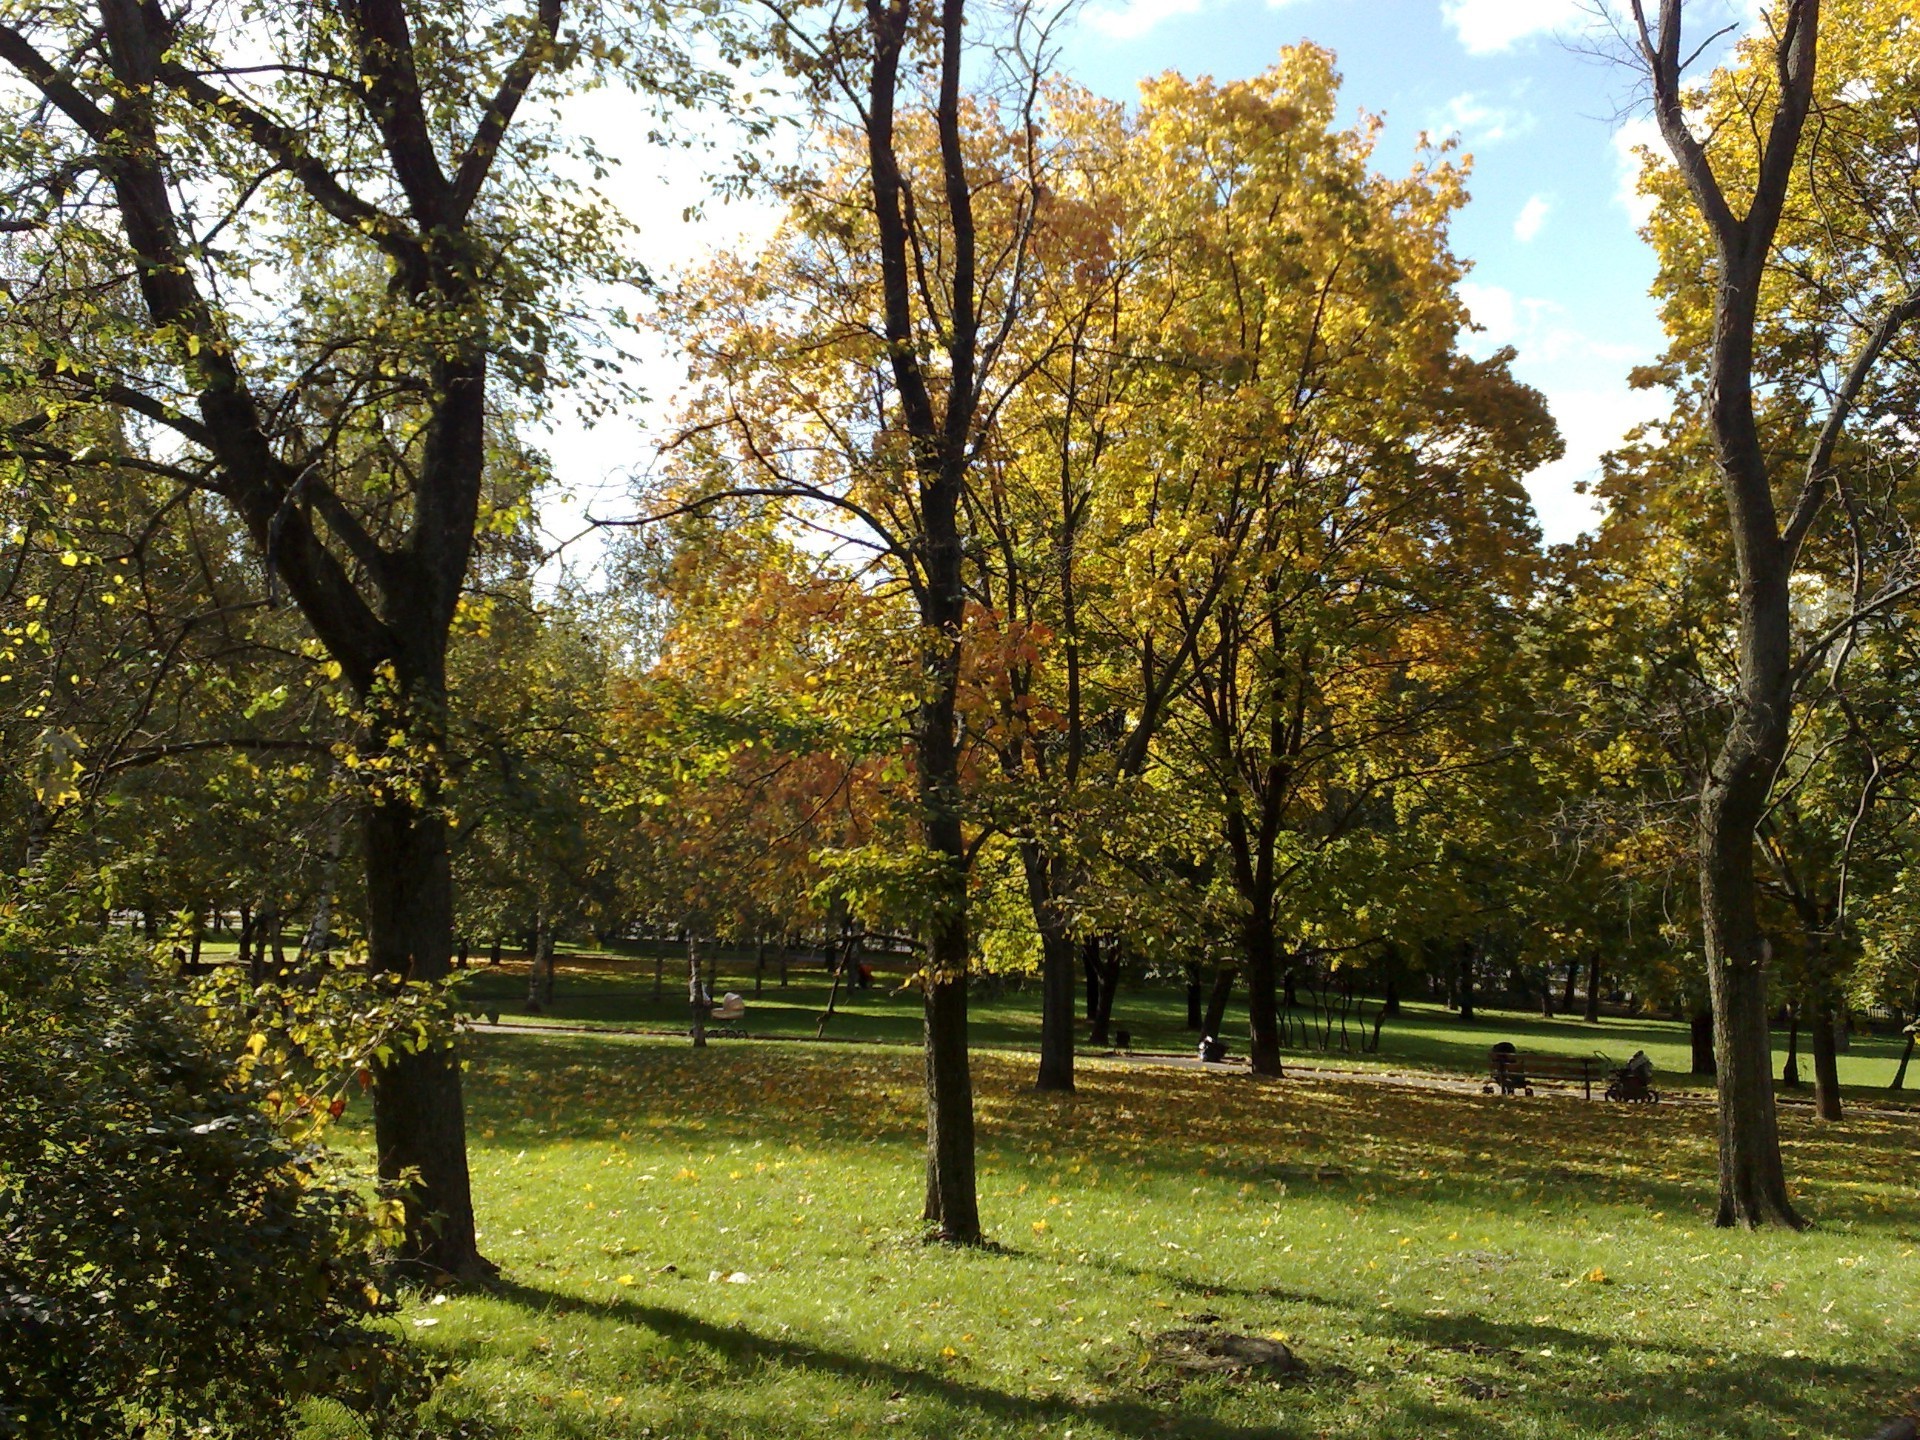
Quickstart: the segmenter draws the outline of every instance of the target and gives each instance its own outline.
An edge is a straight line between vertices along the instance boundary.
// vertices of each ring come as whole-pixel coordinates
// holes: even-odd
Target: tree
[[[775,12],[769,43],[806,87],[825,143],[821,176],[799,175],[784,191],[790,216],[768,253],[749,266],[727,260],[706,277],[692,319],[708,330],[693,339],[707,385],[679,461],[684,506],[754,495],[780,500],[799,523],[873,556],[871,575],[911,606],[911,662],[917,682],[910,727],[920,833],[913,863],[921,905],[928,1140],[925,1218],[953,1243],[980,1242],[967,1014],[969,868],[979,834],[969,834],[959,700],[968,628],[965,575],[966,502],[998,408],[1023,372],[1007,339],[1026,307],[1040,187],[1033,137],[1045,36],[1022,8],[970,16],[992,38],[969,42],[965,0],[871,0],[857,12],[838,5]],[[963,75],[969,53],[986,57],[990,72],[971,87]]]
[[[1762,29],[1706,87],[1689,87],[1683,0],[1663,0],[1652,22],[1643,0],[1631,0],[1629,39],[1650,83],[1651,103],[1677,179],[1653,230],[1665,258],[1669,325],[1688,350],[1687,377],[1712,448],[1737,586],[1737,673],[1731,713],[1700,794],[1699,865],[1702,929],[1715,1026],[1721,1225],[1797,1227],[1801,1222],[1787,1194],[1772,1093],[1765,968],[1770,948],[1760,922],[1755,842],[1792,734],[1796,690],[1863,610],[1883,608],[1907,592],[1903,577],[1877,592],[1856,590],[1851,613],[1830,630],[1795,636],[1792,584],[1806,545],[1825,513],[1848,510],[1858,482],[1843,442],[1898,334],[1920,311],[1920,280],[1902,243],[1875,225],[1860,232],[1880,262],[1844,289],[1796,284],[1795,246],[1817,242],[1829,177],[1859,203],[1865,174],[1821,168],[1822,159],[1846,158],[1848,126],[1825,123],[1849,107],[1845,91],[1820,66],[1821,0],[1781,0],[1766,11]],[[1802,368],[1769,418],[1791,427],[1805,446],[1763,432],[1757,377],[1767,376],[1757,345],[1770,303],[1793,316]],[[1796,196],[1796,177],[1812,174],[1815,183]],[[1676,263],[1682,250],[1695,262],[1691,274]]]
[[[272,593],[290,596],[349,690],[358,733],[348,763],[362,783],[361,834],[370,964],[381,973],[434,981],[450,968],[452,899],[440,771],[448,736],[447,648],[482,512],[489,408],[535,392],[574,351],[547,298],[571,274],[607,270],[597,237],[608,228],[549,171],[554,136],[515,125],[529,91],[578,59],[625,63],[602,31],[562,32],[564,0],[519,8],[350,0],[320,6],[268,4],[253,24],[214,6],[172,11],[137,0],[28,7],[0,26],[0,59],[12,76],[1,159],[10,192],[39,199],[25,226],[34,272],[8,322],[9,383],[45,416],[71,406],[106,410],[146,437],[177,485],[216,497],[242,521]],[[408,1190],[407,1260],[454,1275],[487,1273],[474,1241],[457,1056],[430,1049],[376,1067],[375,1130],[382,1179]],[[643,40],[638,70],[658,58]]]
[[[1176,615],[1209,596],[1183,704],[1171,715],[1163,741],[1215,817],[1239,917],[1255,1073],[1279,1073],[1278,1000],[1283,943],[1309,944],[1317,915],[1305,898],[1323,884],[1347,844],[1450,768],[1477,763],[1479,748],[1449,716],[1477,708],[1531,575],[1532,519],[1517,477],[1559,450],[1540,396],[1511,380],[1507,352],[1476,362],[1454,349],[1467,317],[1453,290],[1461,268],[1446,246],[1447,219],[1463,198],[1461,171],[1442,160],[1395,182],[1367,171],[1373,129],[1334,129],[1335,77],[1328,52],[1303,44],[1255,80],[1228,86],[1166,78],[1149,89],[1142,128],[1151,139],[1165,228],[1186,238],[1164,281],[1180,299],[1163,307],[1168,345],[1151,433],[1167,463],[1160,483],[1195,487],[1204,497],[1193,509],[1215,540],[1164,597]]]

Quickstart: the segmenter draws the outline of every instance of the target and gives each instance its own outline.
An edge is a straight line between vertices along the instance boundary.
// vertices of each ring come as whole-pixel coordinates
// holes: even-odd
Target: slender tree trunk
[[[1589,1023],[1598,1023],[1600,1019],[1599,1011],[1602,974],[1602,951],[1596,946],[1590,954],[1588,962],[1584,1018]]]
[[[1715,1019],[1712,1008],[1696,1006],[1689,1020],[1690,1046],[1690,1069],[1693,1076],[1712,1077],[1716,1074]]]
[[[1260,905],[1249,914],[1243,928],[1243,952],[1246,964],[1250,1066],[1254,1075],[1281,1076],[1279,1021],[1277,990],[1279,976],[1278,949],[1270,908]]]
[[[1916,1039],[1920,1032],[1920,1020],[1916,1020],[1908,1029],[1904,1048],[1894,1076],[1888,1088],[1897,1091],[1904,1088],[1910,1062],[1916,1047]]]
[[[549,913],[543,905],[537,912],[533,943],[528,972],[527,1008],[537,1015],[551,1006],[554,994],[554,941]]]
[[[489,1278],[496,1269],[479,1255],[475,1239],[459,1057],[452,1043],[374,1063],[373,1102],[378,1175],[384,1184],[399,1193],[406,1206],[406,1236],[401,1255],[403,1263],[467,1279]],[[376,972],[429,983],[445,979],[450,970],[453,900],[445,823],[435,808],[418,810],[396,797],[368,805],[363,818],[370,967]]]
[[[1787,1004],[1788,1036],[1788,1047],[1781,1078],[1782,1086],[1791,1089],[1799,1089],[1802,1083],[1798,1059],[1800,1007],[1795,1001]]]
[[[1574,1009],[1577,983],[1581,966],[1577,957],[1569,957],[1566,963],[1566,975],[1561,1008],[1563,1012],[1570,1015]]]
[[[767,940],[762,937],[756,940],[756,954],[754,976],[754,994],[757,998],[762,994],[766,965]]]
[[[1822,987],[1816,990],[1813,1012],[1810,1016],[1814,1077],[1813,1108],[1817,1117],[1827,1121],[1838,1121],[1844,1118],[1837,1066],[1836,1015],[1828,990]]]
[[[688,988],[691,1042],[694,1048],[705,1048],[707,1024],[712,1008],[711,996],[702,975],[697,940],[690,926],[687,931],[686,942],[689,981]]]
[[[1038,844],[1030,841],[1021,845],[1028,900],[1042,944],[1042,1013],[1040,1053],[1036,1087],[1044,1091],[1072,1091],[1074,1087],[1074,1058],[1075,945],[1059,909],[1060,891],[1065,866],[1042,853]]]
[[[1541,974],[1541,1013],[1543,1018],[1554,1018],[1553,994],[1553,979],[1552,966],[1543,967]]]
[[[1224,1025],[1226,1011],[1238,973],[1237,967],[1230,964],[1222,964],[1217,968],[1211,988],[1201,1029],[1203,1036],[1219,1039]]]
[[[982,1238],[975,1185],[974,1122],[968,1043],[967,949],[964,916],[935,929],[931,937],[929,974],[924,993],[924,1036],[928,1126],[925,1219],[937,1225],[940,1238],[954,1243],[977,1244]]]

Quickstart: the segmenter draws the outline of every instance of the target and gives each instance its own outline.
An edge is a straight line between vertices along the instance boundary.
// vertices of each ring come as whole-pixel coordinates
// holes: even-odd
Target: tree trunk
[[[1598,1023],[1600,1019],[1599,1011],[1602,975],[1602,951],[1596,946],[1589,956],[1584,1018],[1589,1023]]]
[[[756,941],[756,953],[754,975],[754,996],[761,997],[766,967],[767,942],[763,936]]]
[[[1904,1088],[1910,1061],[1914,1053],[1917,1034],[1920,1034],[1920,1020],[1916,1020],[1914,1026],[1909,1027],[1904,1048],[1895,1074],[1888,1088],[1897,1091]]]
[[[1225,1014],[1237,976],[1237,967],[1230,964],[1222,964],[1216,971],[1215,978],[1211,988],[1201,1029],[1203,1036],[1218,1039],[1224,1026]]]
[[[1783,1066],[1781,1082],[1784,1087],[1797,1090],[1802,1084],[1798,1060],[1798,1050],[1800,1007],[1794,1001],[1787,1004],[1787,1017],[1789,1030],[1787,1054]]]
[[[1716,1072],[1714,1013],[1710,1007],[1696,1007],[1689,1020],[1690,1046],[1690,1074],[1703,1077],[1713,1077]]]
[[[550,919],[547,911],[543,906],[537,913],[533,944],[528,973],[527,1007],[531,1013],[539,1014],[551,1006],[554,994],[554,942]]]
[[[1197,1032],[1202,1031],[1203,1019],[1204,991],[1198,965],[1189,963],[1185,968],[1187,1009],[1186,1030]]]
[[[1040,1052],[1036,1088],[1043,1091],[1073,1091],[1075,1082],[1074,1060],[1075,945],[1059,909],[1061,884],[1065,877],[1063,864],[1043,854],[1037,842],[1023,842],[1021,851],[1029,905],[1042,943],[1042,1006]]]
[[[691,1042],[694,1048],[705,1048],[707,1023],[712,1009],[712,998],[702,976],[697,941],[693,932],[689,927],[686,940],[689,980],[688,994],[691,1020],[690,1029]]]
[[[1549,965],[1542,968],[1540,989],[1541,995],[1541,1010],[1542,1018],[1552,1019],[1554,1015],[1553,994],[1553,978],[1552,967]]]
[[[1102,1019],[1104,1008],[1102,1004],[1102,976],[1098,959],[1097,940],[1090,938],[1081,944],[1082,966],[1087,993],[1087,1014],[1090,1026],[1089,1044],[1098,1047],[1108,1043]]]
[[[485,1279],[497,1272],[477,1251],[468,1168],[460,1060],[453,1042],[444,1046],[398,1055],[372,1066],[374,1122],[378,1177],[406,1203],[406,1230],[400,1258],[403,1264],[466,1279]],[[428,983],[444,980],[449,973],[453,923],[452,885],[445,824],[435,807],[418,810],[391,794],[369,805],[363,817],[370,967],[376,972]]]
[[[1574,1008],[1577,982],[1581,966],[1577,957],[1570,957],[1566,963],[1566,975],[1561,1010],[1570,1015]]]
[[[1255,1075],[1281,1076],[1279,1021],[1277,987],[1279,978],[1278,949],[1270,911],[1263,906],[1248,915],[1243,927],[1243,950],[1246,966],[1250,1068]]]
[[[1817,991],[1810,1020],[1814,1075],[1814,1110],[1817,1117],[1827,1121],[1838,1121],[1844,1118],[1837,1067],[1836,1018],[1834,1006],[1826,993]]]
[[[924,991],[925,1080],[927,1099],[927,1179],[924,1218],[938,1227],[939,1238],[952,1243],[977,1244],[982,1238],[975,1185],[974,1120],[968,1047],[967,942],[964,915],[936,927],[931,937],[928,976]]]
[[[1388,943],[1383,952],[1382,958],[1385,980],[1381,1017],[1398,1017],[1401,1013],[1401,999],[1399,985],[1402,967],[1402,957],[1396,944]],[[1377,1021],[1375,1028],[1376,1048],[1379,1026]]]

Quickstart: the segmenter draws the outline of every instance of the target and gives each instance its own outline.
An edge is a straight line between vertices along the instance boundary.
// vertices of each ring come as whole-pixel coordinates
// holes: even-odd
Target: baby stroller
[[[726,992],[710,1014],[709,1021],[710,1033],[745,1039],[744,1019],[747,1009],[742,996],[735,992]]]
[[[1654,1066],[1644,1051],[1636,1051],[1633,1057],[1624,1065],[1610,1072],[1605,1098],[1610,1101],[1656,1104],[1661,1096],[1650,1084]]]

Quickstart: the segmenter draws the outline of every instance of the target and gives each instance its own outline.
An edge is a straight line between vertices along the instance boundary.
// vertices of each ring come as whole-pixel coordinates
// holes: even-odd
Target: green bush
[[[262,1088],[217,1052],[199,1016],[142,957],[98,951],[0,955],[0,1437],[288,1436],[302,1401],[326,1395],[372,1421],[409,1410],[425,1389],[424,1372],[388,1327],[371,1323],[383,1310],[372,1216],[359,1194],[330,1175],[324,1151],[289,1139],[261,1110]]]

